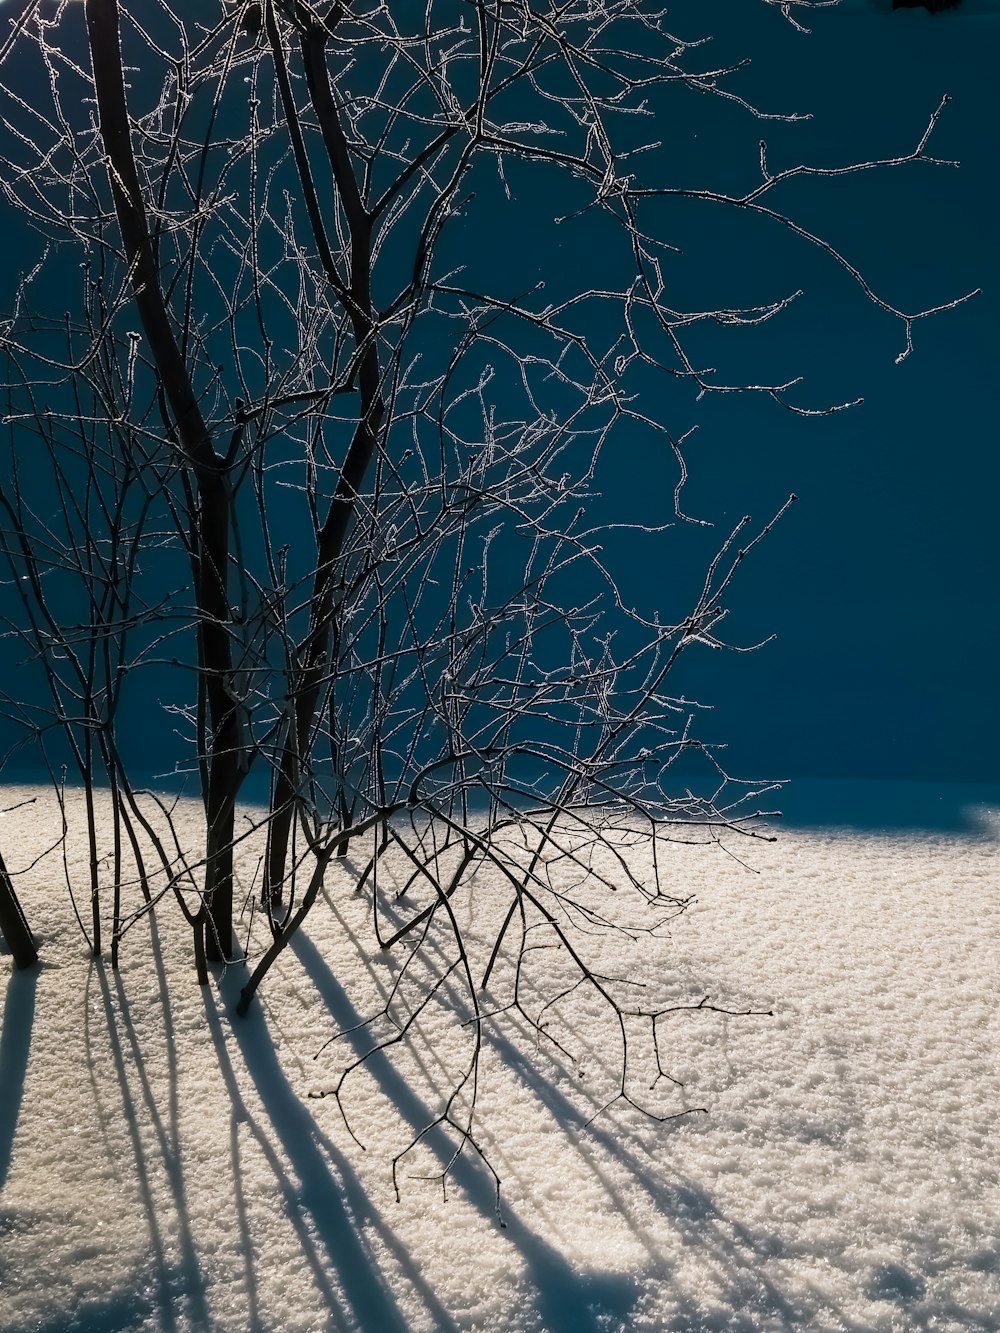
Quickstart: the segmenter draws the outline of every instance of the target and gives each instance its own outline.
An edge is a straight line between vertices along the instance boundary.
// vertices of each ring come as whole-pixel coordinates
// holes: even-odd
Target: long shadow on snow
[[[0,1177],[0,1191],[4,1185],[12,1161],[13,1145],[23,1094],[31,1041],[38,971],[38,965],[26,970],[13,970],[8,980],[0,1036]]]
[[[608,1327],[608,1315],[625,1321],[634,1307],[636,1292],[634,1281],[617,1273],[578,1273],[558,1251],[509,1210],[504,1209],[505,1235],[517,1248],[525,1265],[547,1333],[596,1333]],[[336,1024],[344,1031],[360,1023],[362,1019],[313,943],[299,931],[290,945],[319,993]],[[416,1134],[436,1119],[436,1113],[414,1093],[386,1057],[377,1056],[368,1063],[369,1072]],[[495,1187],[485,1169],[464,1154],[459,1156],[450,1169],[450,1179],[484,1216],[495,1217]],[[443,1166],[451,1161],[455,1147],[443,1131],[429,1134],[422,1140]],[[360,1037],[348,1037],[359,1056],[368,1049]]]
[[[231,1019],[245,976],[241,968],[228,968],[219,984],[228,1024],[273,1129],[301,1185],[292,1183],[270,1140],[251,1115],[239,1091],[219,1013],[206,991],[206,1014],[234,1110],[234,1124],[245,1123],[256,1140],[282,1190],[287,1215],[298,1234],[303,1253],[336,1326],[348,1327],[352,1320],[366,1333],[406,1333],[407,1324],[363,1231],[370,1226],[398,1263],[440,1330],[455,1330],[456,1325],[366,1194],[349,1164],[320,1130],[284,1074],[258,1003],[247,1017]],[[326,1263],[312,1237],[304,1213],[308,1214],[326,1255]],[[337,1274],[348,1311],[334,1288],[329,1273]]]
[[[155,921],[152,925],[152,950],[160,987],[160,1004],[168,1059],[169,1092],[166,1123],[149,1079],[120,975],[113,974],[114,996],[102,961],[95,960],[88,975],[85,1009],[85,1041],[91,1047],[89,990],[92,978],[96,975],[104,1008],[110,1049],[121,1099],[121,1111],[133,1155],[143,1208],[147,1217],[157,1306],[166,1331],[177,1327],[179,1307],[184,1310],[193,1329],[211,1328],[204,1279],[192,1231],[187,1204],[179,1135],[176,1063],[172,1016]],[[152,1125],[177,1220],[176,1241],[180,1251],[179,1262],[172,1262],[167,1251],[168,1221],[160,1216],[155,1187],[142,1138],[141,1124]],[[110,1152],[114,1152],[111,1129],[121,1122],[102,1108],[102,1091],[96,1076],[96,1062],[92,1053],[88,1059],[93,1094]],[[134,1096],[129,1079],[130,1067],[139,1083],[139,1097]]]
[[[780,1259],[781,1247],[775,1236],[757,1236],[739,1223],[724,1216],[709,1193],[672,1171],[670,1180],[652,1172],[646,1152],[630,1150],[620,1129],[605,1129],[590,1121],[590,1113],[564,1095],[555,1082],[543,1077],[517,1044],[505,1037],[494,1022],[490,1036],[491,1047],[515,1073],[529,1094],[536,1098],[561,1129],[600,1145],[647,1195],[659,1213],[669,1212],[689,1243],[712,1247],[720,1272],[726,1275],[732,1295],[732,1308],[746,1310],[744,1321],[734,1326],[727,1322],[731,1316],[704,1312],[688,1301],[667,1327],[677,1333],[704,1333],[732,1327],[749,1332],[758,1328],[762,1315],[779,1319],[785,1328],[801,1324],[803,1316],[775,1283],[761,1271],[762,1263]],[[662,1252],[634,1219],[634,1208],[581,1140],[580,1152],[611,1202],[664,1276],[669,1277],[668,1265]],[[329,972],[312,944],[298,935],[291,945],[316,983],[315,964]],[[337,915],[344,930],[350,930],[327,895],[327,906]],[[348,1004],[343,1012],[355,1023],[358,1017]],[[623,1314],[612,1304],[604,1313]],[[441,956],[442,969],[448,962]]]
[[[728,1308],[724,1315],[706,1314],[688,1302],[666,1327],[681,1333],[705,1333],[717,1329],[758,1329],[763,1316],[781,1321],[778,1326],[790,1327],[803,1321],[803,1312],[795,1307],[761,1266],[781,1254],[773,1237],[755,1235],[739,1223],[723,1215],[709,1192],[672,1170],[668,1178],[653,1171],[644,1153],[626,1147],[626,1133],[590,1122],[586,1111],[564,1095],[555,1083],[541,1077],[516,1043],[493,1031],[489,1040],[494,1050],[542,1104],[562,1130],[571,1130],[579,1140],[581,1153],[608,1197],[661,1270],[668,1268],[664,1256],[631,1218],[636,1208],[584,1144],[584,1135],[627,1171],[632,1183],[642,1190],[660,1213],[668,1213],[689,1243],[710,1248],[733,1293],[732,1308],[746,1310],[745,1322],[732,1325]]]
[[[525,1086],[541,1102],[558,1125],[579,1135],[581,1153],[608,1197],[655,1262],[666,1272],[665,1260],[630,1215],[636,1207],[586,1147],[583,1135],[627,1171],[632,1183],[643,1191],[660,1212],[669,1212],[687,1244],[710,1250],[729,1289],[723,1310],[706,1311],[678,1293],[680,1308],[661,1328],[668,1333],[755,1333],[763,1326],[779,1328],[850,1326],[851,1318],[826,1290],[817,1290],[813,1298],[800,1294],[793,1300],[781,1289],[781,1267],[817,1256],[806,1240],[799,1248],[782,1241],[776,1232],[752,1231],[718,1206],[709,1192],[673,1168],[659,1175],[642,1146],[628,1147],[629,1130],[589,1121],[589,1113],[565,1095],[556,1083],[541,1078],[519,1044],[507,1038],[495,1025],[490,1037],[490,1045]],[[895,1300],[915,1327],[929,1327],[936,1322],[956,1322],[963,1327],[994,1327],[985,1305],[975,1308],[935,1297],[932,1281],[927,1283],[926,1301],[910,1295],[905,1284],[913,1276],[904,1270],[900,1294],[891,1289],[877,1299]],[[936,1256],[928,1252],[922,1258],[921,1271],[933,1272]],[[997,1262],[994,1254],[985,1251],[980,1262],[988,1266]]]

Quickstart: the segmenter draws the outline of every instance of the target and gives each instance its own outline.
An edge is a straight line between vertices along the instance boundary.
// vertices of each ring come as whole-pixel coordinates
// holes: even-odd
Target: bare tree
[[[762,121],[797,119],[747,103],[694,39],[671,33],[666,13],[635,0],[398,5],[300,0],[33,3],[25,5],[7,43],[0,189],[56,248],[25,281],[4,332],[12,457],[40,436],[54,460],[67,448],[103,508],[66,523],[50,568],[84,578],[93,614],[84,628],[60,618],[40,571],[24,465],[2,486],[6,546],[25,600],[21,629],[52,676],[52,653],[71,644],[117,643],[114,661],[72,659],[82,710],[59,714],[94,738],[118,792],[132,793],[117,729],[119,685],[154,669],[170,677],[180,768],[198,775],[205,816],[201,895],[190,912],[198,957],[233,958],[234,849],[258,827],[266,836],[260,899],[272,932],[243,991],[242,1008],[319,897],[330,858],[364,847],[357,887],[370,895],[378,946],[406,951],[376,1048],[396,1044],[439,1002],[462,1014],[470,1046],[441,1120],[473,1147],[471,1115],[484,1022],[501,1009],[517,1009],[544,1035],[552,1004],[584,987],[616,1018],[625,1050],[630,1022],[649,1023],[659,1078],[658,1024],[668,1008],[634,1000],[624,978],[607,978],[582,939],[609,929],[645,936],[683,909],[687,898],[637,871],[627,850],[636,837],[754,835],[759,793],[731,781],[696,730],[696,706],[670,692],[675,663],[694,645],[722,648],[727,596],[742,561],[773,524],[742,520],[716,547],[679,615],[644,612],[623,591],[591,501],[607,454],[653,432],[677,464],[675,507],[660,522],[698,527],[683,511],[684,441],[658,407],[717,393],[761,394],[793,413],[827,412],[793,381],[748,382],[702,366],[698,338],[780,319],[798,293],[747,306],[682,309],[670,297],[668,206],[719,208],[812,246],[901,328],[901,356],[928,310],[903,310],[880,295],[847,256],[781,204],[797,178],[926,164],[939,107],[912,147],[887,160],[773,168],[761,142],[758,180],[739,194],[665,178],[670,117],[721,97]],[[525,288],[495,226],[517,197],[537,202],[537,272]],[[84,313],[56,335],[37,313],[69,250],[83,261]],[[592,273],[560,269],[545,246],[556,208],[561,227],[592,229]],[[477,953],[454,905],[484,874],[491,884],[488,947]],[[268,776],[269,807],[243,831],[236,805],[251,770]],[[649,911],[639,925],[610,917],[596,888],[629,890]],[[160,843],[156,860],[177,898],[198,867]],[[760,13],[799,25],[814,3],[765,1]],[[137,849],[140,803],[115,797]],[[713,780],[698,791],[685,775],[695,753]],[[537,975],[538,943],[557,961],[545,983]],[[503,971],[507,998],[482,999]],[[645,542],[661,529],[644,521],[630,526]],[[411,980],[422,998],[396,1005]],[[388,887],[381,869],[408,866]]]

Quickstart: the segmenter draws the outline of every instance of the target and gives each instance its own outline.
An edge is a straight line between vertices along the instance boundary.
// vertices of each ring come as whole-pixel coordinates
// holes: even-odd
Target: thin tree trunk
[[[109,160],[109,178],[127,261],[130,266],[134,299],[172,418],[165,423],[191,470],[197,487],[197,513],[193,515],[195,595],[198,609],[199,667],[204,674],[210,733],[207,789],[204,794],[207,823],[205,895],[211,920],[207,945],[210,959],[223,959],[232,952],[232,855],[233,807],[241,779],[241,730],[237,702],[231,697],[232,659],[228,589],[231,490],[225,461],[216,453],[167,312],[135,162],[124,86],[117,0],[85,0],[101,137]]]
[[[2,857],[0,857],[0,930],[18,968],[23,969],[32,966],[37,960],[37,951],[30,931]]]
[[[273,794],[266,855],[263,896],[265,903],[277,903],[281,898],[295,804],[324,680],[327,673],[337,607],[339,563],[360,492],[373,457],[385,410],[380,390],[381,372],[376,345],[371,290],[372,221],[362,199],[346,138],[336,110],[325,60],[325,44],[330,31],[316,23],[301,40],[307,85],[350,234],[350,276],[348,290],[340,294],[349,315],[360,356],[358,372],[359,419],[327,515],[318,536],[317,564],[310,601],[310,630],[298,654],[298,665],[290,688],[291,714]],[[285,109],[294,123],[294,106],[289,102]]]

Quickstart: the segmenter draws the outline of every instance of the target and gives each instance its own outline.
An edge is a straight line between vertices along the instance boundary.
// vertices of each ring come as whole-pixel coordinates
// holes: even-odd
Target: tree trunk
[[[298,654],[296,677],[290,684],[291,711],[272,801],[272,815],[268,830],[263,898],[266,905],[280,902],[297,795],[330,654],[338,608],[339,563],[364,481],[373,457],[385,412],[371,293],[372,221],[362,198],[358,179],[332,94],[324,52],[330,29],[316,22],[302,38],[303,62],[309,94],[321,131],[334,183],[344,209],[350,240],[349,279],[346,292],[338,290],[350,318],[359,355],[358,377],[359,409],[358,420],[326,518],[318,535],[317,564],[310,601],[310,630]],[[286,108],[291,128],[297,127],[297,114],[289,99]],[[321,224],[313,220],[321,250],[325,244]],[[311,197],[311,180],[302,180],[307,196]],[[300,174],[308,168],[298,162]]]
[[[86,13],[101,136],[109,160],[109,178],[125,253],[130,266],[134,300],[172,418],[164,423],[195,479],[198,512],[192,515],[194,535],[193,571],[198,612],[198,654],[208,705],[207,778],[204,796],[207,824],[205,898],[210,917],[208,956],[219,961],[231,954],[233,808],[243,774],[242,736],[238,702],[231,697],[232,655],[228,585],[232,496],[226,462],[215,450],[167,310],[131,142],[131,128],[125,94],[117,0],[86,0]]]
[[[0,931],[13,957],[15,966],[22,969],[32,966],[37,960],[37,951],[31,934],[2,857],[0,857]]]
[[[233,800],[228,800],[228,809],[224,809],[213,818],[210,811],[209,818],[205,880],[205,897],[209,918],[206,935],[206,958],[213,962],[225,962],[233,957],[233,859],[234,813]],[[210,797],[215,794],[210,785]]]

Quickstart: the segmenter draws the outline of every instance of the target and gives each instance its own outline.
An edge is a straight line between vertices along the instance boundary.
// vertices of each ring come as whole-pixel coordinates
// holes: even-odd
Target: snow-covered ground
[[[350,865],[336,865],[302,937],[263,985],[263,1004],[243,1021],[232,1013],[241,968],[195,985],[187,931],[173,905],[126,936],[120,973],[90,959],[73,920],[56,855],[15,879],[44,958],[37,972],[17,973],[0,957],[0,1330],[88,1330],[527,1330],[1000,1329],[1000,1082],[997,1009],[1000,919],[996,824],[985,818],[977,835],[784,832],[778,843],[739,845],[754,874],[714,847],[669,847],[663,872],[678,890],[697,892],[697,905],[633,958],[626,937],[605,939],[604,970],[636,969],[677,997],[774,1011],[773,1018],[681,1013],[665,1030],[668,1068],[686,1087],[651,1092],[659,1110],[708,1109],[660,1125],[620,1104],[586,1127],[613,1080],[618,1050],[605,1027],[564,1006],[558,1036],[573,1058],[538,1047],[522,1020],[495,1021],[483,1076],[476,1131],[502,1181],[503,1228],[487,1171],[473,1156],[461,1156],[443,1193],[431,1154],[404,1158],[397,1203],[391,1159],[438,1110],[448,1056],[418,1046],[406,1062],[378,1061],[349,1085],[348,1111],[365,1150],[350,1136],[329,1088],[359,1039],[321,1048],[335,1030],[380,1005],[394,965],[368,946],[367,906]],[[55,798],[46,793],[0,820],[0,851],[13,871],[30,864],[57,827]],[[85,871],[85,847],[70,846],[70,873]],[[8,788],[0,807],[26,795]]]

